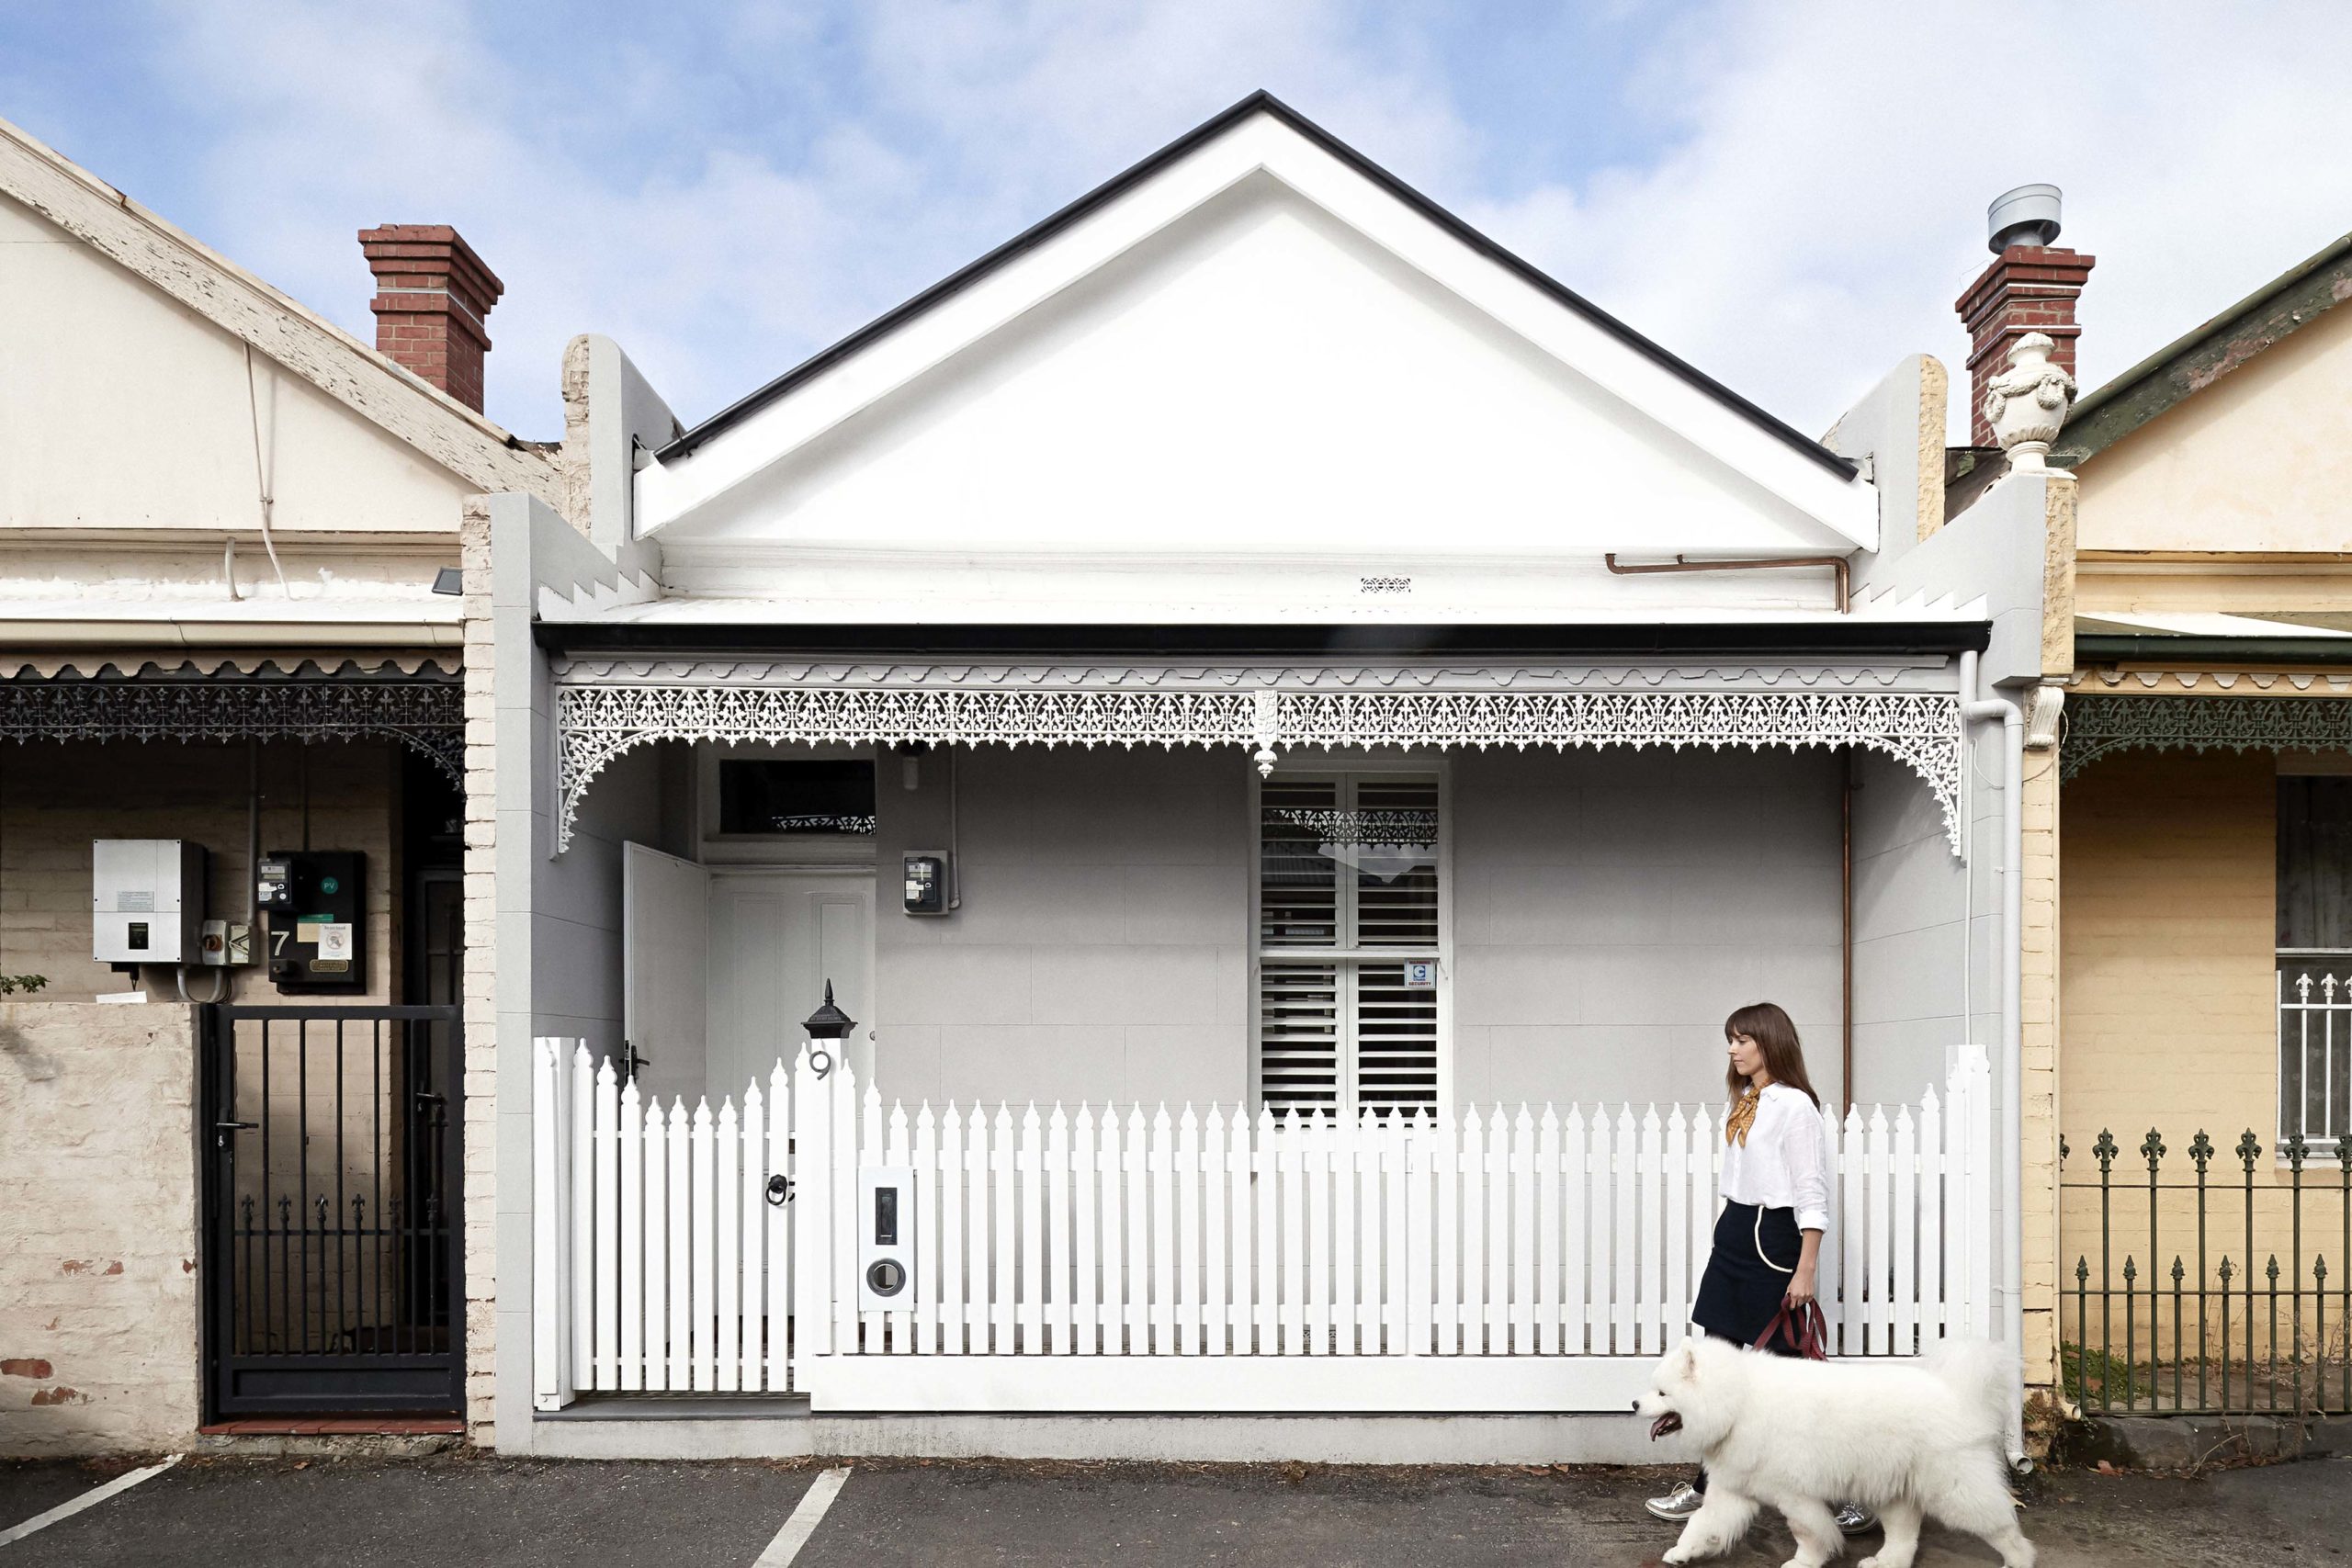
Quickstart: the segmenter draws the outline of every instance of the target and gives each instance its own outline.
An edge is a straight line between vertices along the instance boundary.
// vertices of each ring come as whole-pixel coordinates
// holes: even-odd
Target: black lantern
[[[812,1071],[820,1078],[828,1075],[833,1064],[833,1051],[855,1026],[854,1021],[840,1010],[834,999],[832,987],[828,978],[822,1006],[803,1023],[809,1037],[809,1064]]]

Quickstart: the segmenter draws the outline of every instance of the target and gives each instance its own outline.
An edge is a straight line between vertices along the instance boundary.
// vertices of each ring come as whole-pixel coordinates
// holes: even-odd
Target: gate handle
[[[224,1149],[228,1146],[228,1134],[233,1131],[254,1130],[260,1126],[259,1122],[234,1121],[216,1122],[216,1146]]]

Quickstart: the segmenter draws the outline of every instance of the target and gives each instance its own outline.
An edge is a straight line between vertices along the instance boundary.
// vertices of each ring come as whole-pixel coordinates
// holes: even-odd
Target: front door
[[[738,1096],[754,1079],[763,1084],[778,1061],[789,1062],[806,1036],[799,1024],[818,1008],[829,980],[838,1006],[859,1023],[845,1056],[862,1082],[871,1081],[872,953],[874,873],[870,866],[835,870],[712,870],[710,878],[707,1085],[715,1103],[719,1095]]]

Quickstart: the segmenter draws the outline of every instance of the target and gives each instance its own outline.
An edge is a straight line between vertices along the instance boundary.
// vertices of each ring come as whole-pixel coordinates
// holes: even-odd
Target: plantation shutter
[[[1261,792],[1259,1042],[1261,1095],[1269,1109],[1355,1112],[1434,1107],[1437,1096],[1440,908],[1439,781],[1431,774],[1363,773],[1269,780]],[[1409,985],[1408,958],[1429,963],[1435,984]]]

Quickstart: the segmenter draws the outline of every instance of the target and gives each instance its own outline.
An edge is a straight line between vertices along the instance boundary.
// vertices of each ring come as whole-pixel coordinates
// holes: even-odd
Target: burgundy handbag
[[[1826,1360],[1826,1325],[1817,1301],[1808,1301],[1800,1308],[1792,1308],[1785,1299],[1776,1314],[1753,1343],[1758,1349],[1770,1349],[1776,1337],[1785,1336],[1786,1343],[1805,1359]]]

